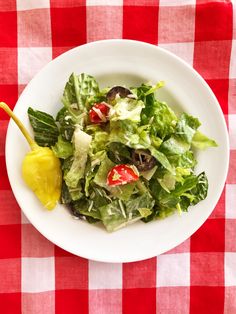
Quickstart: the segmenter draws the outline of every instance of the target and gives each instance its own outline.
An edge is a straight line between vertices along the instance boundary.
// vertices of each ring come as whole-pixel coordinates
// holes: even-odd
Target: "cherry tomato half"
[[[125,184],[136,181],[139,179],[139,175],[137,170],[135,166],[125,165],[126,164],[121,164],[113,167],[108,174],[107,179],[107,184],[110,186],[124,185]]]
[[[96,124],[103,123],[107,121],[107,117],[109,112],[109,107],[104,103],[97,103],[90,109],[89,113],[89,117],[91,122]]]

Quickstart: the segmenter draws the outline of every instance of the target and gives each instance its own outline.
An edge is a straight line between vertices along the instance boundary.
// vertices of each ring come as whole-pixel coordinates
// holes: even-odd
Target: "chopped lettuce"
[[[107,152],[109,159],[115,163],[119,164],[120,163],[130,163],[131,161],[131,153],[129,148],[125,145],[121,143],[117,142],[113,142],[109,144],[108,148],[108,152]]]
[[[154,200],[147,195],[142,195],[132,198],[128,202],[123,202],[120,200],[116,200],[111,202],[111,203],[100,208],[101,218],[102,221],[107,230],[107,231],[111,232],[119,229],[127,225],[135,222],[140,219],[148,216],[152,213],[151,211],[154,205]]]
[[[52,146],[52,149],[56,156],[59,158],[65,159],[73,155],[73,146],[71,142],[67,141],[64,140],[61,135],[59,135],[58,140],[54,146]]]
[[[94,77],[83,73],[79,75],[72,73],[64,89],[62,100],[63,106],[57,114],[56,119],[46,113],[28,108],[28,114],[38,145],[51,147],[55,154],[60,159],[63,176],[61,195],[61,203],[67,205],[77,217],[84,219],[90,223],[101,222],[108,231],[112,232],[139,220],[146,222],[165,218],[174,213],[188,212],[190,206],[195,205],[207,197],[208,181],[205,173],[195,174],[195,167],[197,163],[195,155],[195,149],[205,149],[209,147],[216,147],[218,143],[199,132],[200,120],[184,112],[178,117],[173,110],[163,101],[157,99],[158,89],[165,85],[162,81],[154,85],[148,83],[137,87],[130,88],[130,95],[126,96],[118,93],[110,103],[107,97],[110,88],[100,89]],[[116,186],[110,186],[107,180],[108,174],[113,167],[121,164],[146,166],[139,168],[139,180]],[[107,101],[108,112],[107,122],[91,123],[89,112],[92,106]]]
[[[95,79],[91,76],[83,73],[77,76],[75,73],[72,73],[65,87],[62,99],[62,102],[72,116],[77,116],[84,112],[88,107],[90,103],[90,98],[91,98],[99,93],[99,89],[98,84]]]
[[[144,103],[140,100],[125,98],[119,98],[114,106],[110,109],[109,120],[112,121],[125,120],[129,120],[133,122],[140,122],[140,116],[141,112],[144,107]]]
[[[112,232],[117,230],[127,225],[127,215],[125,210],[124,205],[121,200],[115,200],[113,201],[107,205],[100,207],[100,209],[101,219],[103,223],[107,230],[107,231]]]
[[[70,169],[64,177],[64,179],[67,185],[68,186],[72,188],[76,188],[78,184],[80,179],[84,177],[85,166],[87,161],[88,153],[90,144],[92,139],[91,136],[77,128],[74,133],[73,137],[74,149],[74,156],[73,162]]]
[[[198,130],[194,135],[193,137],[192,144],[193,147],[199,149],[205,149],[211,147],[216,147],[218,146],[216,142],[212,139],[209,138],[200,132]]]
[[[94,183],[95,183],[100,186],[105,188],[109,188],[107,184],[107,176],[112,167],[116,166],[115,165],[107,156],[105,156],[100,165],[94,179]]]

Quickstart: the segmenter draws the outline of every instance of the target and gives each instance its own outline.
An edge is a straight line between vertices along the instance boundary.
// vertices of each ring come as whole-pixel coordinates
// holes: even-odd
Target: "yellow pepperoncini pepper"
[[[31,148],[31,151],[27,153],[23,160],[22,165],[22,172],[23,178],[26,183],[32,190],[36,195],[45,208],[49,210],[53,209],[56,205],[60,197],[62,180],[62,174],[59,160],[51,149],[47,147],[40,147],[32,138],[24,126],[21,122],[15,115],[9,107],[4,103],[0,101],[0,107],[12,118],[19,128],[28,142]]]

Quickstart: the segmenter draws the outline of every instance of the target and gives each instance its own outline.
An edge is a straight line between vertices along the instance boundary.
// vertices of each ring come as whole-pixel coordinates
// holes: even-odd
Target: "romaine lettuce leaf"
[[[95,183],[100,186],[106,188],[108,188],[107,183],[107,176],[109,172],[115,165],[107,156],[106,154],[104,158],[102,161],[94,178],[94,183]]]
[[[168,157],[169,160],[172,166],[176,168],[182,168],[189,169],[194,168],[197,163],[197,162],[192,151],[190,150],[180,155],[173,155]]]
[[[92,155],[102,150],[105,150],[106,146],[108,143],[109,134],[107,132],[100,130],[97,131],[97,132],[92,135],[92,142],[91,142],[89,154]]]
[[[139,148],[146,148],[150,146],[151,145],[151,141],[148,129],[149,129],[149,126],[143,126],[139,127],[138,124],[127,120],[123,120],[119,121],[116,121],[110,122],[110,130],[109,141],[110,143],[115,142],[119,142],[129,147],[138,149]]]
[[[136,183],[134,182],[135,183],[131,183],[123,185],[122,185],[115,187],[108,187],[108,189],[110,193],[113,197],[116,197],[121,200],[126,201],[130,199],[131,195],[133,195],[135,193]]]
[[[140,116],[141,112],[144,107],[144,103],[140,100],[125,98],[120,98],[116,100],[116,104],[112,107],[110,109],[109,115],[109,119],[110,121],[129,120],[133,122],[140,122]]]
[[[193,137],[196,131],[201,124],[198,119],[185,113],[183,113],[179,119],[177,125],[176,124],[175,136],[185,142],[189,144],[191,144]]]
[[[99,208],[101,216],[101,219],[103,223],[107,230],[107,231],[111,232],[123,227],[127,224],[127,215],[124,206],[123,202],[120,200],[115,200],[110,203],[110,204],[103,206]]]
[[[160,151],[165,154],[169,156],[174,155],[181,155],[188,151],[190,148],[190,144],[174,135],[172,135],[169,139],[163,142],[160,147]]]
[[[29,120],[34,132],[34,138],[36,142],[39,146],[45,146],[49,147],[55,145],[56,142],[59,135],[59,131],[54,119],[52,116],[44,112],[32,109],[30,106],[28,109],[28,114]]]
[[[92,188],[91,191],[92,191],[90,195],[90,199],[93,200],[93,205],[95,208],[99,208],[105,205],[106,205],[112,201],[112,200],[105,189],[95,185],[96,184],[92,184]]]
[[[153,206],[155,202],[150,196],[143,194],[144,195],[134,197],[127,202],[123,202],[120,200],[116,200],[105,206],[100,207],[101,219],[104,225],[109,232],[117,230],[127,225],[128,224],[133,223],[140,219],[151,215]]]
[[[80,114],[85,112],[88,108],[90,102],[90,98],[96,96],[99,92],[99,88],[98,84],[95,79],[91,76],[84,73],[77,76],[75,73],[72,73],[65,87],[62,99],[62,102],[67,109],[72,115],[77,116]]]
[[[59,135],[58,140],[54,146],[52,146],[52,149],[56,156],[59,158],[65,159],[73,155],[73,147],[72,143],[64,140],[61,135]]]
[[[91,136],[86,133],[82,131],[81,131],[79,127],[78,126],[75,130],[73,137],[74,149],[74,157],[73,162],[69,171],[64,175],[64,179],[68,187],[72,188],[76,188],[80,179],[83,178],[88,155],[89,148],[92,138]]]
[[[74,211],[75,211],[81,215],[82,215],[94,218],[94,219],[99,220],[101,219],[100,211],[96,208],[92,205],[94,205],[94,201],[89,199],[83,198],[82,199],[77,201],[73,203],[73,207]]]
[[[195,205],[196,204],[200,201],[205,199],[207,197],[208,189],[208,180],[206,175],[205,172],[203,172],[198,175],[197,180],[198,180],[196,186],[191,189],[189,193],[193,195],[194,195],[194,199],[191,200],[191,205]]]
[[[129,148],[125,145],[121,143],[117,142],[111,142],[107,148],[107,152],[109,159],[115,163],[119,164],[122,163],[130,163],[131,159],[131,153]]]
[[[174,174],[175,174],[175,170],[171,165],[167,157],[162,152],[155,149],[155,148],[152,147],[150,148],[149,149],[153,157],[155,157],[160,164],[171,173]]]
[[[126,211],[128,218],[129,221],[135,219],[140,218],[144,218],[148,216],[152,213],[152,209],[155,203],[155,202],[151,196],[147,194],[143,194],[139,196],[134,196],[131,198],[125,203],[126,207]]]
[[[218,146],[216,142],[212,139],[209,138],[205,135],[198,131],[194,134],[192,142],[192,146],[198,149],[205,149],[211,147],[216,147]]]
[[[71,141],[75,128],[76,120],[64,106],[57,114],[56,119],[56,120],[59,124],[59,131],[62,138],[67,141]]]
[[[150,96],[149,94],[149,99],[146,99],[146,103],[145,107],[142,111],[141,115],[142,119],[142,124],[151,124],[151,133],[154,134],[162,139],[163,139],[167,136],[169,136],[174,133],[176,124],[178,119],[172,109],[164,102],[157,101],[154,97],[150,97],[151,95]]]
[[[183,113],[177,123],[174,135],[173,134],[170,138],[163,142],[161,146],[160,145],[160,150],[167,155],[181,155],[188,151],[189,151],[193,137],[197,129],[200,125],[200,123],[198,119],[186,114],[187,113]]]

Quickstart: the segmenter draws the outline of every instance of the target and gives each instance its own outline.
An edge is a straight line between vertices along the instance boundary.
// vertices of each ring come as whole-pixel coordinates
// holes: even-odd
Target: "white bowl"
[[[33,225],[48,239],[65,250],[77,255],[94,260],[108,262],[128,262],[141,260],[155,256],[167,251],[178,245],[188,238],[203,224],[214,208],[222,192],[227,174],[229,155],[228,133],[222,112],[215,96],[209,87],[200,75],[182,60],[169,52],[156,46],[140,42],[127,40],[106,40],[91,43],[75,48],[59,56],[44,67],[32,80],[25,89],[16,104],[14,112],[30,130],[30,126],[27,115],[27,110],[29,106],[55,115],[62,105],[60,101],[65,83],[72,72],[79,73],[84,72],[95,76],[101,87],[115,85],[123,85],[132,86],[149,81],[155,83],[159,80],[164,80],[167,85],[158,92],[158,97],[165,101],[177,112],[184,111],[199,118],[202,124],[200,130],[210,137],[215,139],[220,146],[197,153],[198,164],[196,172],[205,171],[209,181],[209,191],[206,199],[190,209],[188,213],[183,213],[181,217],[176,214],[163,220],[155,221],[147,224],[139,222],[113,233],[108,233],[104,229],[73,218],[67,208],[59,204],[52,212],[44,209],[31,191],[26,186],[21,175],[21,162],[29,148],[25,140],[13,122],[10,122],[7,134],[6,149],[7,170],[12,189],[19,204],[24,213]]]

